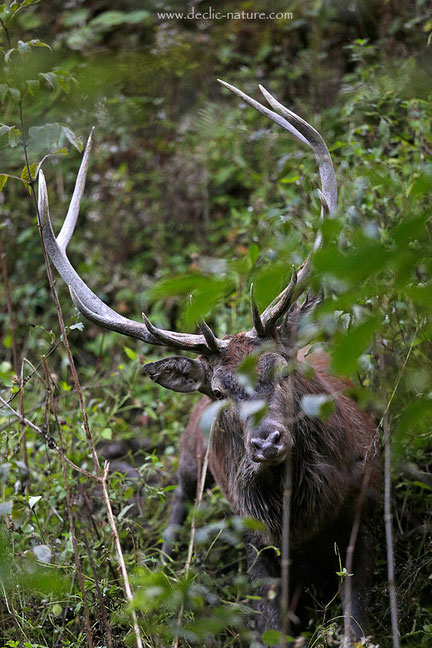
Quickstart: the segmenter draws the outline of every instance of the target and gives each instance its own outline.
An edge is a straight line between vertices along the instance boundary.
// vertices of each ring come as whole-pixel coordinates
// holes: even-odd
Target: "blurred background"
[[[331,151],[339,182],[339,216],[324,226],[324,248],[313,259],[313,286],[326,288],[326,300],[304,340],[318,342],[330,350],[333,369],[355,381],[354,396],[379,418],[387,411],[393,438],[395,553],[403,646],[431,646],[431,540],[430,493],[432,388],[430,251],[432,14],[429,2],[309,0],[257,2],[152,2],[92,0],[26,2],[0,5],[2,51],[0,157],[0,175],[0,223],[3,252],[2,309],[0,315],[0,373],[2,396],[38,425],[51,432],[40,356],[48,356],[69,457],[91,471],[82,422],[45,270],[33,202],[25,184],[23,139],[31,165],[60,149],[44,162],[53,221],[57,232],[66,213],[86,137],[95,125],[95,144],[79,221],[68,256],[88,285],[115,310],[135,320],[144,309],[156,325],[193,333],[198,316],[205,316],[219,336],[250,329],[248,287],[254,280],[259,304],[263,309],[286,283],[292,263],[300,264],[310,249],[319,223],[319,178],[312,153],[216,83],[220,77],[260,101],[259,83],[320,131]],[[241,524],[232,518],[217,489],[208,494],[200,513],[198,579],[183,579],[181,559],[163,570],[157,562],[177,465],[177,442],[196,397],[169,393],[143,380],[141,363],[163,356],[163,352],[89,324],[74,310],[66,286],[56,281],[94,435],[101,455],[113,461],[112,497],[130,570],[135,578],[138,611],[152,609],[152,619],[139,617],[150,646],[166,645],[171,639],[180,601],[186,602],[184,645],[246,646],[248,587],[241,547]],[[82,626],[82,595],[75,581],[60,462],[35,432],[24,432],[5,408],[0,410],[2,442],[1,473],[4,507],[2,580],[6,600],[0,604],[0,643],[28,640],[30,646],[87,645]],[[71,472],[70,482],[96,645],[105,645],[104,625],[97,611],[96,572],[101,581],[115,646],[131,640],[109,532],[92,486]],[[380,646],[391,646],[384,545],[380,540],[371,623]],[[337,606],[331,613],[319,606],[312,613],[309,634],[319,646],[338,645]],[[275,18],[186,18],[212,10],[221,14],[263,12]],[[36,545],[50,546],[50,567],[36,567],[29,557]],[[84,541],[92,520],[94,528],[87,539],[97,564],[93,573]],[[85,508],[86,488],[92,504]]]

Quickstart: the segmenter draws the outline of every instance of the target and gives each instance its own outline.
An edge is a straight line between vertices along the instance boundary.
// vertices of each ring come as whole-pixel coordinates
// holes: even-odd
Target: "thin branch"
[[[357,540],[360,527],[361,515],[365,500],[371,473],[370,465],[364,474],[360,494],[357,500],[354,519],[346,553],[345,565],[347,574],[344,579],[343,585],[344,599],[344,641],[343,645],[347,648],[351,648],[353,644],[352,623],[352,584],[351,577],[353,566],[353,560],[355,547]],[[369,447],[367,453],[373,448],[378,436],[378,427],[377,433]]]
[[[21,416],[24,416],[24,406],[22,386],[23,382],[23,365],[20,370],[17,347],[16,336],[16,325],[13,310],[6,254],[3,244],[2,232],[0,228],[0,255],[7,307],[10,325],[14,371],[16,376],[19,381],[19,401],[18,408]],[[27,448],[26,433],[23,425],[21,424],[22,428],[21,441],[21,448],[24,462],[27,468],[29,467]]]
[[[65,491],[66,506],[68,517],[70,533],[74,556],[74,560],[83,604],[86,634],[89,648],[93,648],[93,638],[90,620],[90,613],[87,599],[79,553],[73,514],[72,498],[70,492],[65,459],[65,451],[62,432],[58,417],[57,410],[52,395],[51,380],[45,357],[42,355],[42,364],[45,375],[48,403],[55,420],[58,435],[60,440],[61,460]]]
[[[98,528],[93,515],[92,510],[91,504],[88,496],[82,484],[79,484],[80,492],[82,498],[84,502],[87,509],[87,515],[94,532],[99,542],[101,539],[101,535]],[[117,583],[119,579],[119,576],[114,569],[111,559],[108,556],[104,559],[107,564],[110,571],[113,582]]]
[[[119,562],[124,584],[127,599],[131,606],[131,613],[137,648],[143,648],[142,640],[135,610],[132,606],[133,604],[133,596],[125,563],[116,524],[112,511],[108,490],[107,482],[109,466],[109,462],[105,462],[103,475],[101,481],[103,497],[111,530],[115,545],[117,556]]]
[[[10,38],[8,30],[6,25],[4,21],[0,18],[0,23],[6,35],[7,40],[9,49],[13,48],[12,47]]]
[[[280,644],[281,648],[287,648],[287,636],[290,632],[290,598],[289,578],[290,556],[289,545],[290,523],[292,484],[292,455],[290,451],[285,461],[285,472],[283,496],[283,510],[282,533],[281,560],[281,596],[280,611],[282,624],[281,631],[281,640]]]
[[[105,628],[108,648],[113,648],[112,636],[111,627],[107,616],[104,598],[101,591],[96,566],[89,543],[86,532],[84,530],[83,537],[84,541],[91,568],[93,573],[94,580],[97,597],[98,599],[100,612],[103,624]]]
[[[398,375],[393,389],[390,398],[389,398],[379,425],[382,427],[383,425],[384,417],[387,413],[398,388],[399,384],[408,361],[411,354],[417,333],[419,327],[416,327],[411,343],[406,356],[403,364]],[[380,342],[380,347],[382,346]]]
[[[6,256],[3,243],[2,231],[0,228],[0,255],[4,285],[7,309],[9,318],[11,334],[13,361],[15,373],[18,375],[18,368],[19,366],[15,331],[16,331],[15,317],[13,312],[10,287]]]
[[[195,504],[194,511],[191,523],[191,530],[187,557],[185,565],[185,576],[187,579],[192,562],[196,531],[196,516],[202,500],[208,468],[209,458],[215,426],[217,425],[216,418],[213,422],[211,427],[204,459],[200,473]],[[180,627],[182,620],[184,609],[184,605],[183,602],[178,613],[177,624]],[[178,648],[179,638],[177,634],[172,644],[172,648]]]
[[[42,365],[41,361],[39,364],[34,367],[31,365],[33,370],[27,377],[23,379],[17,391],[13,393],[11,397],[9,398],[8,403],[11,403],[15,398],[22,390],[23,388],[38,370]],[[55,345],[50,349],[51,350],[44,355],[47,359],[57,348],[61,343],[61,339],[55,343]],[[23,358],[23,363],[27,362],[31,364],[27,358]],[[39,410],[39,405],[35,408]]]
[[[23,416],[9,405],[10,404],[0,396],[0,403],[10,411],[19,421],[19,422],[28,426],[42,436],[49,447],[57,451],[62,456],[62,450],[51,436],[50,436],[39,427]],[[65,461],[75,470],[85,475],[93,480],[100,481],[96,476],[84,469],[78,466],[67,457],[67,455],[64,455]]]
[[[382,424],[384,435],[385,461],[384,470],[384,517],[386,536],[388,582],[391,613],[393,644],[394,648],[399,648],[400,644],[399,636],[397,603],[394,562],[393,535],[391,505],[391,437],[388,419],[388,414],[386,408],[382,420]],[[383,392],[385,392],[385,362],[382,341],[378,338],[378,347],[379,365]]]
[[[290,572],[290,524],[291,508],[292,486],[292,454],[290,450],[285,461],[285,468],[283,498],[282,542],[281,551],[281,600],[280,604],[281,626],[281,635],[280,648],[287,648],[287,636],[290,632],[291,613],[290,606],[290,582],[289,578]],[[288,406],[288,418],[293,422],[295,417],[294,408],[294,395],[291,381],[288,392],[289,401]]]

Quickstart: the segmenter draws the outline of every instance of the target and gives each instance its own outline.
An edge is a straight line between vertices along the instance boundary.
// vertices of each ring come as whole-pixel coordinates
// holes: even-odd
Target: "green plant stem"
[[[0,23],[6,35],[6,37],[8,44],[9,49],[13,48],[12,47],[10,38],[8,30],[6,25],[2,19],[0,17]]]
[[[75,566],[77,571],[78,582],[80,587],[83,605],[87,640],[89,648],[93,648],[94,643],[93,638],[90,619],[90,613],[86,593],[81,563],[79,553],[73,514],[73,505],[70,491],[65,458],[65,451],[63,437],[58,417],[56,406],[52,397],[51,380],[47,365],[45,356],[42,356],[42,364],[45,376],[48,401],[49,406],[54,417],[55,422],[60,444],[61,454],[60,452],[65,492],[66,507],[69,523],[70,534],[74,555]]]
[[[400,648],[400,642],[398,624],[398,617],[397,600],[395,579],[394,556],[394,549],[391,506],[391,437],[388,418],[388,412],[386,407],[382,420],[382,424],[384,436],[384,447],[385,451],[384,466],[384,517],[386,537],[388,582],[391,614],[393,648]],[[382,341],[380,337],[378,340],[378,348],[379,366],[383,391],[385,394],[385,361]]]

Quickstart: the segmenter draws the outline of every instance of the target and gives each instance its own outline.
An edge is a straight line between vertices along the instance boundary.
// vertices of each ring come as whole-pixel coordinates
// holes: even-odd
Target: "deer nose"
[[[281,450],[279,443],[281,439],[281,434],[279,430],[273,430],[267,435],[254,436],[250,439],[250,443],[256,452],[255,456],[258,461],[260,461],[273,458],[279,454]]]

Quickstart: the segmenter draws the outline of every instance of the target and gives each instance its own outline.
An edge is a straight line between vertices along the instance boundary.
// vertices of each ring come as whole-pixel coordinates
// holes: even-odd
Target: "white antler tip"
[[[41,211],[45,211],[48,206],[48,200],[47,187],[44,174],[41,168],[38,175],[38,206]]]
[[[68,285],[68,288],[73,302],[76,307],[78,308],[80,303],[77,295],[75,291],[71,285]]]

